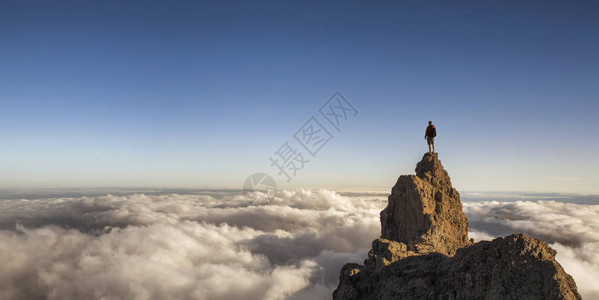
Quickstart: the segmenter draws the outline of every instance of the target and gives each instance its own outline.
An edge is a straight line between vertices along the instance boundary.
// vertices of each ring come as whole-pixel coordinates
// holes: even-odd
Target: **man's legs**
[[[427,142],[429,150],[429,153],[434,153],[435,150],[434,145],[434,138],[432,137],[427,137]],[[432,152],[431,149],[431,144],[432,146]]]

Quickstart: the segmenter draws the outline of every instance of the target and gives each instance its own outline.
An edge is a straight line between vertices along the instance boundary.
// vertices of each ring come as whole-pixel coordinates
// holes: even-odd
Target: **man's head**
[[[432,121],[428,121],[428,124],[431,125],[432,125]]]

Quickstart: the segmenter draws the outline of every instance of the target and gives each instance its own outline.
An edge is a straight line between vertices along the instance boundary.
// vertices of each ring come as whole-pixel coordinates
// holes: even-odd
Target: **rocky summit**
[[[436,154],[427,153],[417,165],[415,175],[403,175],[399,177],[388,199],[388,205],[381,213],[381,238],[374,240],[364,265],[349,263],[341,268],[339,285],[333,294],[333,299],[581,299],[574,281],[555,260],[556,251],[552,249],[543,241],[520,234],[516,234],[474,244],[468,237],[468,220],[462,209],[459,192],[453,188],[449,175]]]

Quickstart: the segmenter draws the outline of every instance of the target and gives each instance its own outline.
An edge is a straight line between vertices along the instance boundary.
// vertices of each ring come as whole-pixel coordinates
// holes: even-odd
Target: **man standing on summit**
[[[426,138],[429,149],[429,153],[433,153],[435,153],[434,140],[434,139],[436,136],[436,129],[434,125],[433,126],[432,121],[429,121],[428,124],[429,124],[427,128],[426,127],[425,138],[425,140]],[[431,151],[431,144],[432,146],[432,152]]]

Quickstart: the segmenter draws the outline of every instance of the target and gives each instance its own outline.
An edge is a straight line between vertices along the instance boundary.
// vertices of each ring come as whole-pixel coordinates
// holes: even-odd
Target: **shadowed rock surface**
[[[382,238],[374,240],[368,258],[364,262],[364,266],[353,263],[347,264],[341,270],[339,285],[333,294],[333,299],[581,299],[574,281],[554,259],[556,252],[543,241],[519,234],[473,244],[468,238],[468,220],[463,212],[459,194],[452,186],[450,178],[435,154],[427,153],[417,165],[415,175],[401,175],[392,190],[387,207],[381,213]]]

